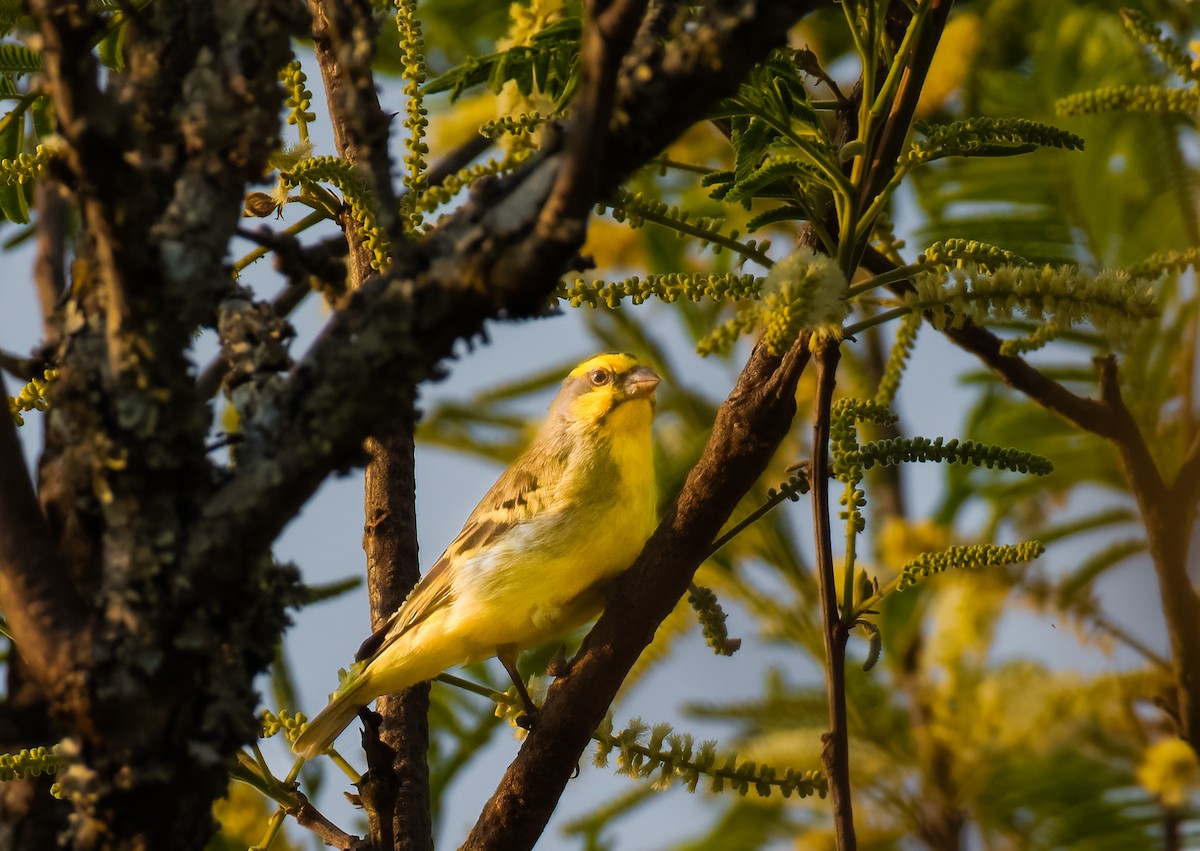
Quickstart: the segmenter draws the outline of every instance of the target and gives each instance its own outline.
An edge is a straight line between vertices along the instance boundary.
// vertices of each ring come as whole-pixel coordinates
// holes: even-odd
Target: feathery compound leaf
[[[792,156],[771,156],[762,165],[745,177],[734,182],[724,193],[724,200],[732,203],[743,202],[748,206],[752,197],[790,197],[797,183],[825,182],[821,172],[812,165]]]
[[[928,272],[915,276],[913,290],[904,296],[905,305],[915,311],[926,311],[926,318],[938,328],[959,327],[968,320],[980,324],[1024,318],[1037,323],[1054,323],[1061,332],[1080,325],[1089,325],[1115,343],[1130,336],[1140,322],[1158,315],[1154,293],[1143,278],[1134,278],[1122,271],[1104,271],[1094,276],[1072,267],[1002,267],[986,275],[977,266],[969,265],[944,275],[940,272]],[[1019,345],[1026,350],[1037,342],[1036,338],[1028,337]]]
[[[524,94],[528,94],[536,83],[542,93],[556,102],[573,88],[578,74],[578,54],[582,19],[573,15],[547,27],[532,36],[529,45],[516,46],[508,50],[469,59],[463,64],[429,81],[423,89],[427,95],[449,90],[454,101],[466,90],[486,82],[492,91],[498,92],[507,80],[515,80]]]
[[[1200,109],[1200,87],[1170,88],[1154,85],[1106,87],[1073,94],[1059,99],[1055,104],[1056,113],[1063,117],[1119,111],[1184,113],[1192,114]]]
[[[31,73],[41,70],[42,66],[40,54],[36,51],[18,44],[4,43],[0,45],[0,73],[13,74],[24,74]]]
[[[704,356],[727,348],[742,334],[761,327],[763,342],[773,354],[783,352],[805,329],[840,335],[841,323],[847,312],[846,283],[841,271],[832,259],[805,247],[797,250],[772,268],[763,285],[763,298],[739,311],[737,315],[699,342],[696,350]]]
[[[797,221],[806,220],[811,217],[811,212],[803,207],[792,205],[785,205],[768,210],[753,217],[746,224],[747,233],[752,233],[770,224],[785,221]]]
[[[900,158],[900,168],[909,168],[942,158],[956,156],[1008,156],[1028,152],[1040,147],[1050,147],[1070,150],[1082,150],[1085,142],[1081,137],[1051,125],[1026,119],[1013,118],[999,119],[976,117],[950,124],[934,126],[919,121],[915,126],[926,138],[912,142],[911,148]]]
[[[896,589],[903,590],[913,586],[922,579],[950,569],[976,569],[1028,562],[1040,556],[1044,551],[1043,545],[1035,540],[1013,545],[983,545],[955,546],[939,552],[923,554],[903,566]]]

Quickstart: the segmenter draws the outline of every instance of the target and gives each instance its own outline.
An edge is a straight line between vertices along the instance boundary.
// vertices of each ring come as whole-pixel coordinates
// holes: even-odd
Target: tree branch
[[[1122,399],[1115,357],[1110,356],[1096,360],[1100,378],[1101,400],[1107,411],[1114,442],[1124,471],[1139,506],[1155,566],[1171,649],[1172,666],[1178,694],[1182,734],[1196,750],[1200,750],[1200,599],[1187,573],[1189,544],[1192,531],[1189,521],[1195,514],[1195,504],[1181,504],[1172,499],[1171,490],[1166,486],[1137,424]]]
[[[617,580],[603,614],[566,671],[552,684],[535,726],[462,847],[471,851],[530,848],[540,835],[584,749],[634,662],[652,639],[656,629],[686,591],[693,574],[708,553],[710,543],[747,490],[761,474],[791,425],[795,410],[795,387],[809,358],[806,334],[783,359],[769,355],[761,345],[753,352],[733,391],[718,411],[710,439],[679,494],[633,566]]]
[[[1200,430],[1194,435],[1182,461],[1174,481],[1171,485],[1171,499],[1176,502],[1182,504],[1194,505],[1200,492]]]
[[[52,346],[57,332],[54,320],[59,304],[67,289],[65,262],[65,248],[67,225],[68,205],[62,185],[50,177],[37,181],[34,187],[38,217],[37,240],[37,253],[34,266],[34,277],[43,323],[45,342]]]
[[[823,762],[829,785],[838,851],[856,851],[856,842],[851,795],[845,671],[845,654],[849,627],[842,621],[837,602],[837,585],[831,534],[829,495],[830,466],[829,451],[832,400],[840,355],[839,342],[824,343],[816,353],[818,390],[813,416],[812,458],[809,469],[816,547],[816,565],[822,622],[829,723],[829,732],[824,735]]]
[[[572,104],[575,117],[568,127],[562,160],[553,189],[542,208],[531,249],[542,255],[543,262],[556,266],[563,264],[582,242],[587,213],[596,198],[604,166],[607,130],[612,112],[619,69],[643,16],[647,0],[585,0],[586,23],[581,44],[581,91]]]
[[[87,646],[85,635],[87,621],[82,604],[54,547],[54,541],[37,500],[27,469],[13,418],[5,412],[0,418],[0,537],[0,604],[14,636],[16,650],[29,663],[28,669],[37,679],[45,694],[61,707],[82,708],[74,704],[71,692],[79,687],[76,677],[80,651]],[[3,383],[0,378],[0,397],[5,397]]]
[[[381,110],[372,67],[377,26],[371,4],[365,0],[309,0],[315,54],[322,73],[337,150],[347,160],[363,168],[370,178],[380,225],[395,243],[400,240],[397,197],[392,184],[388,139],[390,120]],[[356,264],[367,263],[357,271],[359,282],[370,276],[369,257],[356,250]]]
[[[339,155],[371,172],[380,208],[380,222],[397,246],[402,238],[387,146],[389,122],[379,107],[372,68],[376,27],[370,5],[360,0],[310,0],[316,54],[326,89],[329,112]],[[364,536],[372,630],[380,628],[400,606],[420,578],[415,505],[415,390],[409,388],[397,410],[381,422],[377,436],[366,441],[367,462],[364,481]],[[377,848],[433,849],[428,763],[429,731],[428,725],[429,683],[422,683],[397,694],[379,697],[377,708],[379,723],[365,724],[364,744],[369,770],[359,785],[360,797],[369,819],[371,840]],[[344,229],[352,260],[348,284],[354,290],[373,274],[370,253],[359,230],[347,220]]]

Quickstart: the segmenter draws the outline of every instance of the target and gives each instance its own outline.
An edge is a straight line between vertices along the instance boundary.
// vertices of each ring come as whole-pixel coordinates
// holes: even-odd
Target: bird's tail
[[[365,704],[359,696],[360,689],[350,689],[336,695],[330,702],[309,724],[292,745],[292,752],[307,759],[312,759],[327,750],[338,736],[352,721],[360,708]]]

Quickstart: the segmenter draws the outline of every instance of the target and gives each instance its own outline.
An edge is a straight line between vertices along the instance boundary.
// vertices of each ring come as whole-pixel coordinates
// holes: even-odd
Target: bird
[[[294,741],[293,752],[308,759],[326,751],[362,708],[377,698],[433,678],[449,668],[497,656],[518,689],[530,718],[535,710],[515,666],[518,652],[561,636],[601,613],[608,584],[633,563],[657,524],[657,498],[651,432],[660,375],[628,353],[601,353],[586,359],[565,377],[539,432],[527,449],[509,466],[468,517],[459,534],[386,622],[360,646],[355,662],[330,701]]]

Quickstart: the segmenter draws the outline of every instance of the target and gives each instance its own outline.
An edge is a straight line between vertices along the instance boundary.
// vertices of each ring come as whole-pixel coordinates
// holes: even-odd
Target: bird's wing
[[[430,570],[414,588],[402,606],[374,633],[361,645],[355,658],[359,661],[378,654],[407,631],[453,600],[454,595],[452,564],[463,562],[475,553],[485,551],[516,525],[542,512],[550,501],[549,489],[541,483],[561,479],[561,467],[565,467],[566,458],[536,458],[532,447],[530,452],[510,466],[474,509],[458,535]]]

